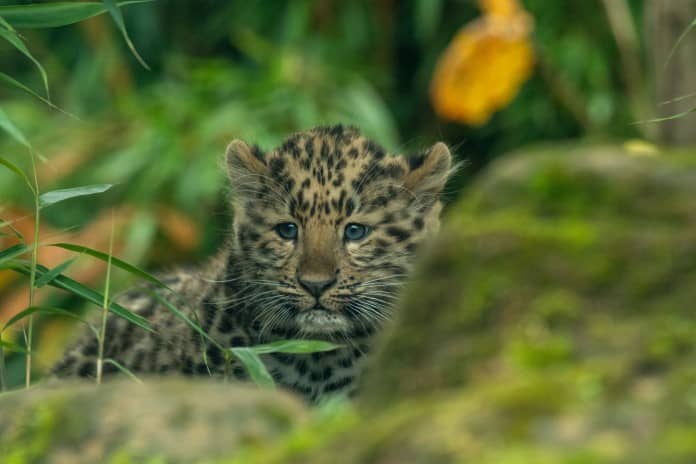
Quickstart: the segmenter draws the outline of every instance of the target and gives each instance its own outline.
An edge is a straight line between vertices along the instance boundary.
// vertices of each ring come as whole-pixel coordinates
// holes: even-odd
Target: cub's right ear
[[[229,177],[234,181],[250,175],[266,175],[266,166],[259,151],[256,147],[252,149],[243,141],[239,139],[235,139],[227,146],[226,153],[226,163]]]

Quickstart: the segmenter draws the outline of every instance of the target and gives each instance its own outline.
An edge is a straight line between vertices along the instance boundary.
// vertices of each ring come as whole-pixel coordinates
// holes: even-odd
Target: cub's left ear
[[[413,192],[419,197],[423,194],[439,195],[453,171],[451,154],[447,146],[443,142],[439,142],[434,145],[424,154],[420,157],[411,160],[411,169],[404,181],[404,186]]]

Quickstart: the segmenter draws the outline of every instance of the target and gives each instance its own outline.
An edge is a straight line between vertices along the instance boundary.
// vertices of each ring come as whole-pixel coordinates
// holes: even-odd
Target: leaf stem
[[[31,258],[30,277],[29,300],[29,307],[33,307],[34,303],[36,274],[38,256],[40,217],[39,193],[38,177],[34,152],[31,148],[30,154],[32,170],[34,202],[34,237]],[[29,388],[31,384],[32,356],[33,326],[33,315],[30,315],[25,332],[24,332],[27,351],[25,361],[25,387]]]
[[[99,345],[97,363],[97,375],[96,380],[97,384],[102,384],[103,360],[104,346],[106,326],[109,303],[110,277],[111,271],[111,261],[113,253],[114,227],[114,216],[112,210],[111,221],[111,230],[109,244],[109,252],[108,256],[104,295],[103,296],[103,300],[101,326],[98,341]]]

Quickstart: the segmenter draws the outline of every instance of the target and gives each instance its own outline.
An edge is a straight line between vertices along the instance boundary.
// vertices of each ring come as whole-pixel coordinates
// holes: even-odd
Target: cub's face
[[[410,270],[418,244],[438,228],[440,207],[439,195],[451,170],[451,156],[445,145],[438,143],[421,156],[409,161],[400,156],[389,156],[376,144],[360,136],[357,130],[337,127],[315,129],[294,135],[276,150],[263,154],[238,140],[228,145],[227,160],[234,194],[235,220],[235,246],[244,269],[249,302],[254,311],[253,318],[263,332],[279,331],[300,336],[331,339],[372,332],[388,319],[398,290]]]

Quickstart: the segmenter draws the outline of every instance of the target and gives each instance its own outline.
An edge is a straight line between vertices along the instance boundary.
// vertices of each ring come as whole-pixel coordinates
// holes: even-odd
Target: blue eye
[[[293,223],[287,222],[285,223],[280,223],[275,226],[275,230],[280,237],[287,240],[293,240],[297,238],[298,234],[298,226]]]
[[[350,223],[345,226],[344,236],[345,240],[352,241],[358,241],[364,239],[368,235],[371,230],[369,226],[364,225],[355,223]]]

